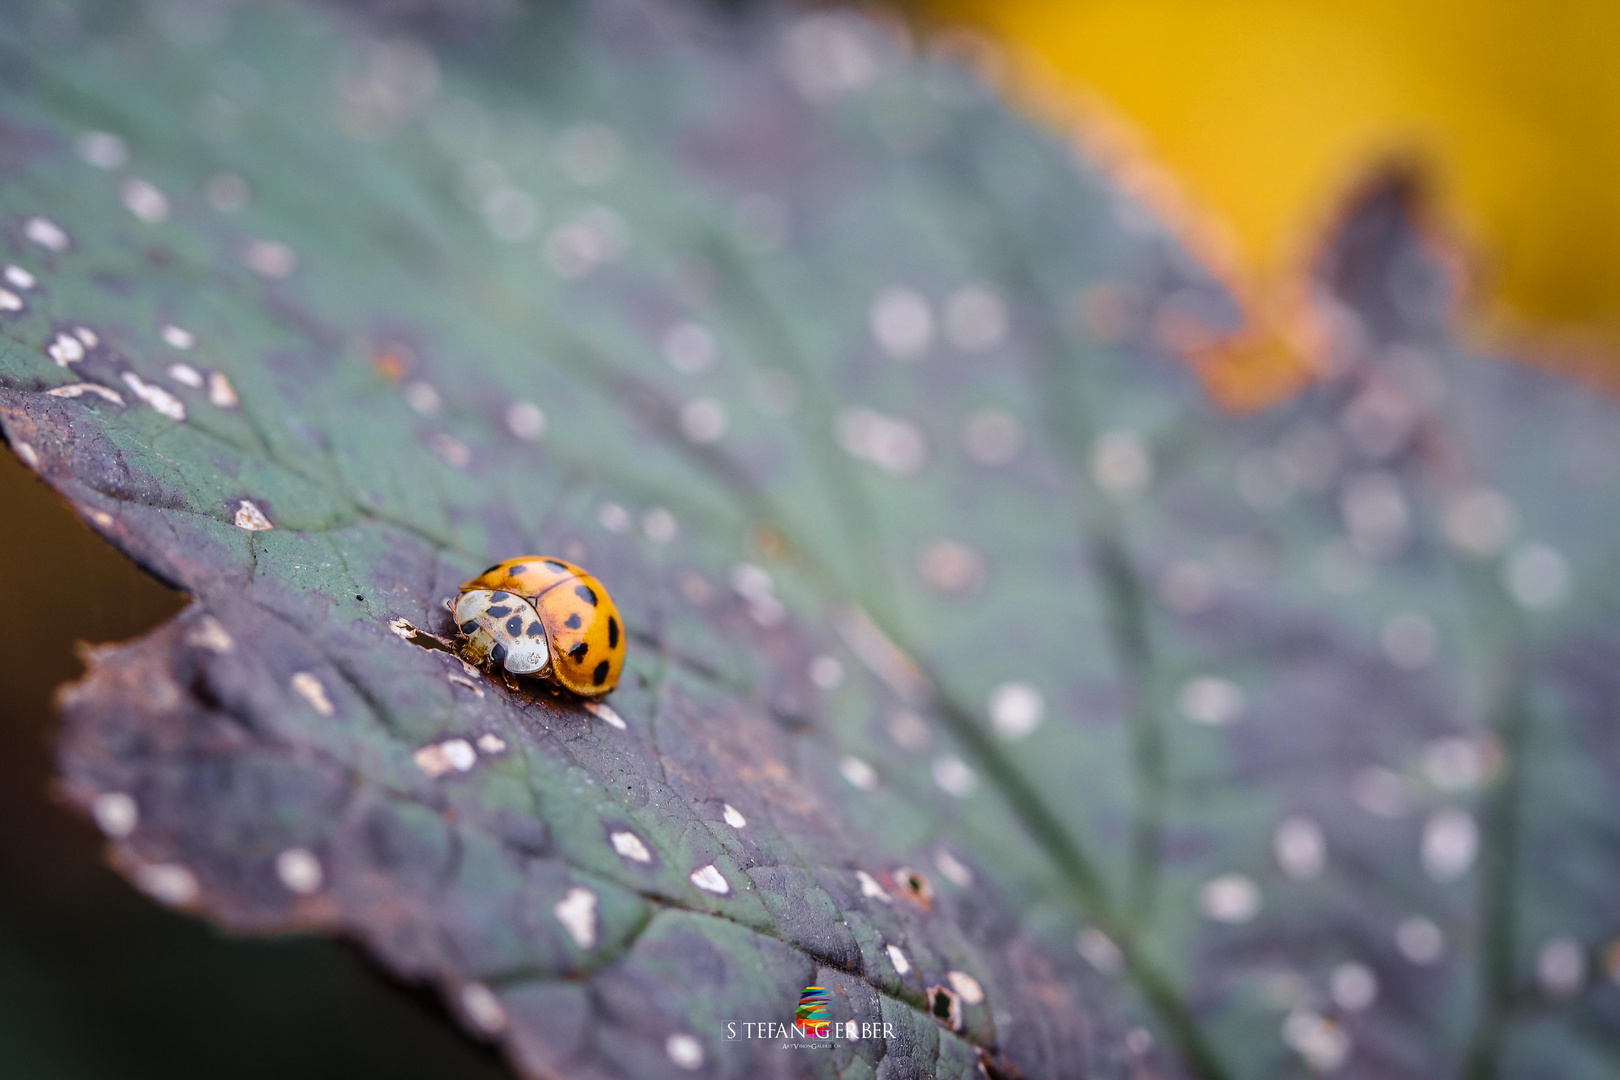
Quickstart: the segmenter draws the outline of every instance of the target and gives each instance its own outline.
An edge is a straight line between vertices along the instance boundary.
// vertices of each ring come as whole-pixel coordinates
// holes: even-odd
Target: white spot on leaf
[[[463,1013],[476,1028],[487,1035],[495,1035],[504,1030],[509,1022],[507,1013],[494,992],[482,983],[470,982],[462,986],[459,993],[459,1000]]]
[[[167,374],[175,381],[193,389],[201,388],[204,382],[203,375],[190,365],[183,363],[175,363],[168,367]]]
[[[947,978],[953,988],[966,1005],[977,1005],[984,1000],[984,992],[980,983],[972,976],[964,972],[954,970],[949,972]]]
[[[216,371],[210,373],[208,377],[208,396],[211,403],[218,408],[235,408],[240,402],[231,384],[223,373]]]
[[[701,445],[713,444],[723,438],[728,426],[727,415],[723,404],[715,398],[698,398],[684,404],[680,410],[679,423],[682,434],[691,442]]]
[[[1401,920],[1396,929],[1396,944],[1403,956],[1414,964],[1427,965],[1439,960],[1444,950],[1444,936],[1439,926],[1430,919],[1420,916],[1412,916]]]
[[[297,672],[291,678],[290,683],[293,689],[320,715],[330,717],[335,711],[320,680],[311,672]]]
[[[23,300],[16,293],[0,287],[0,311],[13,312],[23,310]]]
[[[627,726],[625,722],[610,705],[598,702],[588,702],[584,706],[588,712],[612,726],[620,730],[626,730]]]
[[[508,748],[506,741],[493,733],[486,733],[478,737],[476,745],[479,751],[487,755],[497,755],[504,754]]]
[[[163,863],[138,865],[133,871],[133,878],[138,888],[160,902],[175,906],[185,905],[195,900],[200,890],[196,877],[187,867],[178,864]]]
[[[689,875],[689,879],[697,888],[719,895],[726,895],[731,891],[729,884],[724,877],[712,863],[694,871]]]
[[[104,834],[115,839],[125,838],[133,832],[139,821],[138,805],[130,795],[120,792],[105,792],[95,796],[90,806],[92,818]]]
[[[1212,725],[1222,725],[1230,723],[1240,715],[1246,705],[1245,696],[1237,685],[1228,680],[1212,676],[1201,676],[1187,681],[1178,695],[1178,707],[1187,719],[1196,723]]]
[[[1077,948],[1082,957],[1099,972],[1105,975],[1112,975],[1120,971],[1124,963],[1124,956],[1110,937],[1097,927],[1086,927],[1080,931],[1077,937]]]
[[[890,944],[885,948],[892,965],[897,973],[903,976],[911,971],[911,964],[902,950],[898,946]]]
[[[288,890],[298,895],[310,895],[321,887],[324,876],[321,864],[316,856],[305,848],[295,847],[284,850],[278,855],[275,865],[278,878]]]
[[[742,829],[747,825],[747,821],[743,814],[730,804],[726,803],[723,808],[723,820],[734,829]]]
[[[240,500],[234,516],[234,523],[236,527],[249,531],[265,531],[275,528],[262,511],[253,502],[246,500]]]
[[[37,470],[39,466],[39,457],[30,443],[18,441],[13,445],[18,456],[28,468]]]
[[[846,780],[858,789],[865,791],[874,790],[877,784],[877,774],[869,764],[857,757],[846,755],[840,759],[839,770]]]
[[[902,477],[914,474],[926,463],[927,447],[920,430],[908,421],[888,416],[868,408],[851,406],[840,411],[836,418],[836,433],[840,445],[853,456],[866,461],[893,475]]]
[[[65,367],[82,360],[85,355],[84,346],[78,338],[64,333],[58,333],[46,348],[46,353],[58,366]]]
[[[610,842],[615,851],[622,857],[641,863],[647,863],[651,861],[651,853],[640,837],[630,831],[615,831],[610,836]]]
[[[665,1042],[666,1055],[677,1067],[690,1071],[700,1068],[705,1060],[702,1044],[694,1036],[683,1033],[676,1033],[668,1036]]]
[[[877,881],[874,877],[864,870],[857,870],[856,875],[863,896],[869,898],[876,899],[886,903],[892,903],[892,897]]]
[[[291,248],[283,243],[262,239],[254,239],[247,242],[241,250],[241,258],[244,265],[257,275],[270,280],[281,280],[290,276],[296,269],[297,257]]]
[[[76,149],[80,159],[97,168],[111,170],[121,168],[128,160],[128,149],[124,140],[115,134],[101,131],[89,131],[80,136],[76,144]]]
[[[963,798],[972,793],[977,783],[977,777],[971,768],[960,758],[954,755],[946,755],[938,758],[933,762],[931,769],[934,780],[942,790],[957,798]]]
[[[33,274],[26,270],[13,264],[8,264],[4,269],[4,277],[7,283],[17,289],[26,291],[33,289],[37,283]]]
[[[934,332],[934,317],[927,298],[914,289],[903,286],[893,286],[882,291],[873,301],[869,318],[871,331],[880,348],[890,357],[897,360],[913,360],[925,354],[932,343]]]
[[[1215,921],[1231,924],[1240,924],[1250,921],[1259,912],[1262,900],[1259,887],[1252,879],[1244,875],[1233,873],[1219,876],[1206,882],[1199,891],[1200,907],[1206,916]]]
[[[1329,984],[1331,997],[1338,1006],[1347,1012],[1357,1012],[1365,1010],[1373,1004],[1378,995],[1378,983],[1375,973],[1366,965],[1359,962],[1352,961],[1338,964],[1332,971]]]
[[[525,401],[517,401],[509,404],[505,412],[505,420],[508,430],[516,437],[524,441],[533,442],[542,437],[546,428],[546,418],[542,410],[535,404]]]
[[[146,382],[134,372],[127,371],[122,374],[123,380],[139,398],[145,401],[156,411],[172,420],[178,422],[186,420],[186,411],[183,403],[168,391],[160,386]]]
[[[24,234],[32,242],[51,251],[60,253],[66,251],[70,245],[70,240],[67,234],[60,226],[46,218],[36,216],[28,219],[24,227]]]
[[[947,850],[939,847],[934,854],[934,865],[945,878],[962,889],[972,885],[973,877],[971,870]]]
[[[211,616],[204,616],[187,637],[187,643],[220,654],[230,653],[236,646],[233,639],[218,620]]]
[[[1021,738],[1033,732],[1043,719],[1045,706],[1044,698],[1036,688],[1025,682],[1009,681],[995,687],[989,697],[989,712],[992,724],[998,734],[1007,739]]]
[[[476,750],[464,739],[455,738],[426,746],[415,752],[413,759],[419,768],[430,777],[436,778],[452,771],[465,772],[471,769],[476,762]]]
[[[1311,880],[1321,875],[1326,863],[1326,843],[1323,831],[1315,821],[1307,817],[1298,816],[1285,819],[1275,831],[1273,839],[1273,852],[1280,867],[1289,878],[1299,881]]]
[[[168,199],[161,190],[146,180],[132,177],[124,181],[120,188],[120,197],[126,208],[139,219],[150,224],[160,223],[168,218],[170,210]]]
[[[596,912],[598,897],[594,892],[586,888],[577,886],[570,889],[562,900],[553,905],[553,915],[568,933],[578,948],[588,950],[594,946],[596,939]]]
[[[1424,823],[1421,845],[1421,860],[1426,873],[1436,882],[1446,882],[1458,879],[1466,873],[1471,866],[1478,851],[1479,837],[1478,826],[1473,816],[1465,810],[1449,808],[1433,812]]]

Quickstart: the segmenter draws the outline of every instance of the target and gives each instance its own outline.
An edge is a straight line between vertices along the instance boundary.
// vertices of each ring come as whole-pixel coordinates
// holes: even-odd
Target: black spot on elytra
[[[526,564],[519,564],[511,567],[507,570],[508,577],[516,577],[522,574],[526,571]]]
[[[593,606],[597,604],[597,597],[594,591],[588,586],[582,584],[575,587],[575,592],[580,598]]]
[[[523,630],[523,617],[520,615],[514,615],[506,622],[505,627],[509,635],[515,637],[520,635]]]
[[[540,623],[536,622],[530,624],[526,632],[528,637],[535,638],[541,637],[543,633],[543,629]]]
[[[546,559],[544,561],[546,565],[560,572],[568,572],[570,568],[565,564],[556,560]]]
[[[571,629],[580,629],[582,625],[582,621],[580,615],[576,612],[569,616],[564,625]]]
[[[465,634],[471,635],[478,626],[477,619],[470,619],[460,624],[460,630]]]
[[[620,636],[619,627],[616,620],[613,616],[609,616],[608,623],[609,644],[611,648],[617,648]]]
[[[588,643],[581,641],[567,651],[570,658],[577,662],[581,661],[588,652]]]
[[[484,571],[478,576],[485,576],[492,573],[500,568],[500,564],[495,564]]]
[[[593,672],[593,685],[600,686],[604,684],[610,667],[609,661],[604,660],[599,662]]]
[[[496,643],[491,651],[490,655],[492,662],[498,665],[503,665],[507,655],[507,651],[503,644]]]
[[[512,608],[502,605],[500,606],[493,606],[486,609],[488,615],[494,618],[503,618],[511,614]]]

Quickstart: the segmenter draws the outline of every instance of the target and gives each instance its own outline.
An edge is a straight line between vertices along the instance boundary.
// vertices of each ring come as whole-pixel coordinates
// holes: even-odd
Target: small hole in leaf
[[[958,996],[954,991],[942,986],[930,987],[928,993],[929,1011],[940,1023],[954,1031],[960,1031],[963,1026],[963,1016]]]

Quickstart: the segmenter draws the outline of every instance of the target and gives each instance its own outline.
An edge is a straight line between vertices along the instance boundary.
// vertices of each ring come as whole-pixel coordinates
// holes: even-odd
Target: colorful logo
[[[826,989],[816,986],[807,986],[803,990],[795,1012],[795,1025],[803,1035],[818,1038],[826,1038],[830,1036],[830,1022],[828,1018],[830,1003],[830,995]]]

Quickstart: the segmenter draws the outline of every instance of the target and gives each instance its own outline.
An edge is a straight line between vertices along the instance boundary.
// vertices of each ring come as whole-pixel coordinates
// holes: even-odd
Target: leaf
[[[399,977],[436,984],[462,1022],[530,1075],[1105,1076],[1178,1069],[1211,1078],[1330,1067],[1334,1051],[1369,1075],[1598,1066],[1609,1051],[1556,1033],[1601,1029],[1609,991],[1595,988],[1496,1045],[1524,1004],[1541,934],[1602,943],[1607,805],[1603,485],[1610,406],[1546,377],[1466,356],[1446,342],[1444,266],[1419,242],[1397,188],[1350,216],[1322,269],[1322,317],[1345,367],[1287,410],[1245,421],[1217,418],[1163,344],[1230,329],[1233,306],[1158,224],[1063,144],[1011,118],[972,76],[884,24],[844,13],[730,15],[627,2],[557,10],[438,9],[406,18],[257,4],[193,22],[92,4],[6,39],[0,203],[8,259],[35,279],[0,323],[0,414],[9,443],[111,541],[196,600],[184,615],[137,642],[92,651],[88,677],[64,693],[63,787],[112,837],[112,858],[147,893],[244,931],[313,929],[350,934]],[[530,551],[582,561],[610,587],[631,632],[630,665],[606,712],[482,676],[442,649],[455,583],[498,559]],[[1380,784],[1428,812],[1448,806],[1453,863],[1469,794],[1423,790],[1413,778],[1464,773],[1482,767],[1481,875],[1439,884],[1423,876],[1416,811],[1391,827],[1346,802]],[[1481,482],[1510,494],[1526,538],[1552,537],[1561,553],[1472,562],[1437,540],[1446,505]],[[833,1019],[879,1026],[815,1054],[732,1035],[730,1024],[787,1023],[808,985],[831,990]],[[1272,867],[1277,826],[1308,814],[1325,840],[1329,870],[1305,882]],[[1441,659],[1422,674],[1393,672],[1377,641],[1411,662],[1386,620],[1409,607],[1436,625]],[[1417,970],[1393,959],[1399,920],[1421,912],[1440,925],[1447,963]],[[1530,888],[1514,857],[1586,875],[1577,900]],[[1430,365],[1441,365],[1456,417],[1420,396]],[[1548,486],[1569,474],[1593,486],[1578,516]],[[1591,461],[1536,436],[1551,418]],[[1319,475],[1308,468],[1324,438],[1341,451]],[[1450,635],[1484,625],[1480,654]]]

